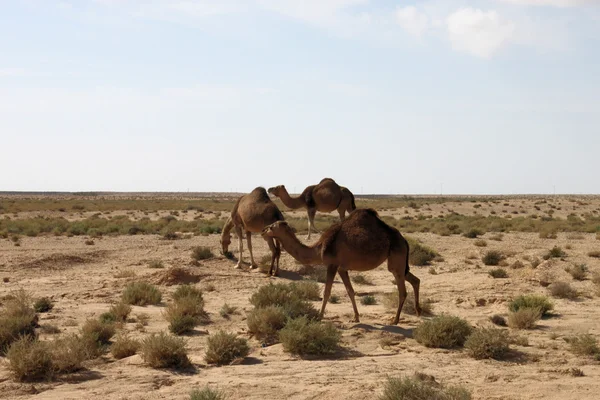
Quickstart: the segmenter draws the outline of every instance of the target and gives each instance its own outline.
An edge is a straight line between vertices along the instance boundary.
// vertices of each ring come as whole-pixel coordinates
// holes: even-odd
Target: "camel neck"
[[[320,255],[320,246],[316,245],[310,247],[305,245],[292,233],[287,233],[277,238],[281,243],[286,251],[295,259],[303,264],[310,265],[319,264],[323,262]]]
[[[231,235],[230,232],[234,225],[233,220],[231,217],[228,217],[228,218],[224,225],[222,229],[222,233],[221,237],[224,238]]]
[[[302,197],[291,197],[287,191],[287,190],[283,189],[281,194],[280,197],[281,200],[288,208],[295,209],[301,208],[305,207],[305,203]]]

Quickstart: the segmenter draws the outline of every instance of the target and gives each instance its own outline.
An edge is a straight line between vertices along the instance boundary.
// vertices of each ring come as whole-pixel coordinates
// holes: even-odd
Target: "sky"
[[[600,0],[188,0],[0,0],[0,191],[244,191],[283,184],[293,193],[328,176],[357,193],[458,194],[600,193]]]

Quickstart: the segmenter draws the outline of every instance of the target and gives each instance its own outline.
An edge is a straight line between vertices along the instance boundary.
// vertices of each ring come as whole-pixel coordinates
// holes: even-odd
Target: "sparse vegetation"
[[[547,259],[554,258],[563,258],[567,256],[567,254],[559,246],[555,246],[547,252],[544,256],[543,258],[547,260]]]
[[[11,297],[4,302],[4,307],[0,312],[0,354],[5,353],[11,344],[15,341],[25,336],[36,337],[35,328],[37,326],[38,318],[31,304],[31,298],[28,293],[21,289],[11,294]]]
[[[476,238],[479,236],[483,235],[484,232],[477,228],[471,228],[462,235],[468,238]]]
[[[495,250],[491,250],[486,252],[486,253],[482,258],[482,260],[485,265],[492,266],[496,266],[504,259],[504,255],[500,252]]]
[[[178,335],[191,332],[197,325],[208,322],[208,316],[204,309],[204,302],[202,292],[190,285],[181,285],[173,294],[173,301],[167,307],[164,312],[165,319],[169,322],[169,330]]]
[[[226,302],[221,308],[219,312],[220,316],[224,318],[229,319],[231,315],[238,313],[237,311],[237,307],[228,305]]]
[[[446,315],[440,315],[422,323],[414,329],[413,336],[416,341],[427,347],[448,348],[458,347],[462,346],[472,331],[472,327],[464,320],[458,317]]]
[[[81,334],[85,337],[91,338],[101,346],[109,344],[111,339],[114,335],[116,331],[115,327],[113,323],[108,323],[95,319],[88,319],[84,324],[81,329]]]
[[[365,295],[367,296],[362,296],[360,300],[362,305],[373,305],[377,303],[375,296],[371,295]]]
[[[162,295],[158,288],[146,282],[132,282],[125,288],[122,294],[122,301],[127,304],[142,306],[149,305],[155,305],[161,303]]]
[[[168,335],[161,331],[159,334],[152,334],[141,341],[140,349],[140,353],[143,360],[152,368],[174,368],[179,369],[189,367],[191,364],[187,354],[186,344],[184,339]]]
[[[485,247],[487,246],[487,242],[485,240],[481,239],[477,240],[473,243],[473,244],[478,247]]]
[[[593,335],[589,334],[581,334],[576,336],[570,337],[565,339],[569,345],[570,351],[576,355],[585,356],[595,356],[600,354],[600,348],[597,340]]]
[[[12,343],[6,355],[9,361],[8,367],[16,381],[33,381],[50,379],[54,375],[54,370],[52,362],[52,356],[48,342],[42,342],[29,336],[24,336]]]
[[[490,270],[488,273],[491,277],[496,278],[508,278],[508,274],[506,270],[503,268],[497,268]]]
[[[284,327],[287,320],[286,314],[282,307],[270,305],[271,306],[262,307],[253,309],[247,316],[247,323],[249,332],[255,335],[256,338],[265,342],[270,343],[276,341],[278,331]]]
[[[574,280],[580,280],[578,281],[584,280],[586,279],[588,270],[587,266],[584,264],[576,264],[564,270],[572,276]]]
[[[360,285],[371,285],[373,284],[371,280],[364,275],[362,274],[356,274],[351,277],[352,282],[353,282]]]
[[[340,302],[340,298],[339,296],[335,294],[331,294],[328,300],[329,303],[334,304],[338,304]]]
[[[42,313],[50,311],[53,307],[53,303],[50,299],[46,297],[43,297],[36,300],[33,305],[34,310],[39,313]]]
[[[476,329],[468,338],[465,343],[465,347],[471,356],[476,359],[501,359],[509,352],[509,339],[505,330],[493,328],[483,328],[481,329]]]
[[[519,296],[514,299],[509,303],[508,307],[511,312],[515,312],[521,309],[526,308],[536,309],[540,310],[543,316],[548,316],[550,311],[553,310],[554,306],[546,296],[540,295],[532,294],[530,295],[523,295]]]
[[[284,328],[280,331],[279,336],[284,348],[284,350],[293,354],[305,355],[309,354],[314,355],[324,355],[334,353],[338,348],[341,337],[341,333],[329,322],[312,321],[304,316],[289,321]]]
[[[411,265],[418,266],[424,266],[428,265],[440,255],[437,252],[431,248],[420,243],[412,239],[407,238],[409,245],[409,261]]]
[[[549,290],[551,295],[556,298],[569,299],[573,300],[579,297],[579,293],[573,288],[572,288],[570,284],[566,282],[559,281],[555,282],[549,286]]]
[[[192,259],[197,261],[209,259],[214,257],[214,255],[209,247],[199,246],[198,247],[194,247],[192,250],[192,256],[191,254]]]
[[[289,318],[295,318],[304,315],[311,319],[316,319],[318,316],[318,312],[311,303],[300,297],[305,291],[299,291],[295,290],[293,285],[279,284],[271,284],[263,286],[251,296],[250,300],[251,304],[258,308],[266,307],[271,305],[281,307]]]
[[[391,310],[396,311],[398,307],[399,298],[398,295],[398,290],[394,289],[392,292],[384,294],[382,299],[385,307]],[[402,312],[411,315],[416,315],[416,311],[414,299],[414,294],[409,291],[403,305]],[[422,312],[422,315],[427,316],[432,315],[433,311],[433,301],[430,299],[421,296],[420,300],[420,304]]]
[[[190,400],[224,400],[226,399],[225,395],[221,392],[217,390],[212,389],[208,387],[201,389],[194,389],[190,394]]]
[[[121,333],[116,336],[114,341],[111,346],[111,353],[116,359],[120,359],[132,356],[137,352],[140,347],[140,342],[136,340],[131,338],[125,333]]]
[[[246,339],[239,338],[234,334],[221,331],[209,336],[207,340],[207,348],[205,357],[205,361],[209,364],[223,365],[232,363],[235,359],[243,359],[249,354],[249,348]]]
[[[390,378],[385,383],[383,395],[378,400],[471,400],[471,393],[466,389],[459,386],[443,386],[436,382],[434,378],[426,375],[416,373],[414,377]]]
[[[164,264],[163,264],[162,260],[152,260],[148,263],[148,267],[154,269],[160,269],[164,268]]]
[[[508,324],[511,328],[522,329],[533,329],[537,321],[541,318],[542,314],[542,310],[538,308],[534,308],[524,307],[526,308],[521,308],[516,311],[510,313],[508,319]]]

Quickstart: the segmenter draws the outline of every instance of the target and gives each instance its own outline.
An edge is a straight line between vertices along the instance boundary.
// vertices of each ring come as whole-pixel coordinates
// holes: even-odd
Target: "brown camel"
[[[311,230],[320,233],[314,225],[314,218],[317,211],[328,213],[337,209],[342,222],[345,217],[345,212],[349,213],[356,209],[354,195],[347,188],[339,186],[332,178],[324,178],[319,184],[306,187],[300,196],[294,198],[290,196],[284,185],[276,186],[268,189],[268,192],[281,199],[284,204],[291,209],[306,208],[308,216],[308,240],[311,236]]]
[[[251,260],[251,268],[257,267],[253,257],[251,238],[251,233],[259,233],[267,226],[277,221],[283,221],[284,217],[276,205],[271,200],[266,190],[262,187],[257,187],[251,193],[241,196],[236,203],[222,230],[221,240],[222,250],[224,254],[228,251],[229,246],[231,242],[231,230],[234,229],[239,240],[239,257],[238,262],[235,268],[240,268],[242,263],[243,253],[242,231],[246,232],[246,238]],[[265,237],[272,254],[269,274],[277,275],[279,270],[280,244],[277,240],[269,237]],[[273,269],[275,261],[277,265],[274,272]]]
[[[354,291],[347,271],[365,271],[374,269],[387,260],[388,264],[388,270],[394,275],[398,289],[399,297],[399,304],[393,324],[397,324],[406,296],[405,280],[411,284],[414,290],[416,313],[420,316],[419,293],[420,280],[409,271],[409,244],[397,229],[388,225],[380,219],[376,211],[372,209],[356,209],[344,221],[335,224],[328,228],[314,245],[307,246],[300,242],[294,233],[294,229],[283,220],[272,224],[263,230],[263,236],[274,238],[280,241],[286,251],[297,260],[304,264],[323,264],[327,266],[327,278],[321,311],[322,317],[331,292],[331,288],[336,272],[340,275],[352,303],[354,311],[354,321],[359,323],[359,315],[355,300]]]

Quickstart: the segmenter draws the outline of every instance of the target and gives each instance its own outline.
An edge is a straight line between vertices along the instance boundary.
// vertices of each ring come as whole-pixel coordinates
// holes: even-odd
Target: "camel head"
[[[285,221],[278,221],[264,228],[261,234],[264,237],[271,237],[275,238],[283,236],[290,233],[295,235],[296,230]]]
[[[227,233],[223,233],[220,240],[220,243],[222,247],[222,254],[227,254],[229,246],[231,243],[231,235],[228,231]]]
[[[269,193],[277,197],[281,197],[281,193],[286,190],[285,186],[283,185],[277,185],[279,186],[272,187],[268,189],[268,193]]]

